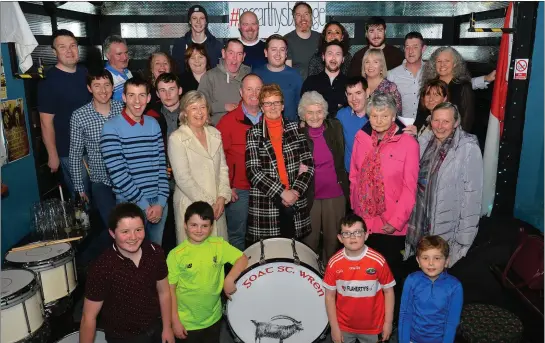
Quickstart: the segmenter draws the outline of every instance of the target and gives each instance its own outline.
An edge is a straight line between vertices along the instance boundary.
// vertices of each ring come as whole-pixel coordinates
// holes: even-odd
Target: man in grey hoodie
[[[240,88],[243,77],[251,72],[251,68],[242,63],[245,57],[244,46],[240,40],[236,39],[229,39],[224,47],[221,51],[222,57],[219,64],[214,68],[206,72],[201,78],[198,90],[204,93],[212,109],[211,118],[212,124],[216,125],[222,116],[236,108],[241,98],[240,93]]]
[[[199,44],[203,44],[208,55],[210,65],[213,69],[217,65],[221,57],[222,41],[219,40],[211,34],[207,27],[208,21],[208,15],[206,9],[199,5],[192,5],[188,11],[188,19],[190,26],[190,30],[182,37],[175,40],[172,51],[172,56],[176,62],[179,71],[185,71],[185,54],[187,47],[193,43]]]

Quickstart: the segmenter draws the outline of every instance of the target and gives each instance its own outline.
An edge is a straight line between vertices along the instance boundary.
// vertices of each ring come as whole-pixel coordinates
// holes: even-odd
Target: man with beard
[[[146,214],[146,229],[149,239],[157,244],[161,244],[168,209],[167,202],[169,190],[164,144],[160,127],[156,120],[149,116],[143,116],[147,104],[150,100],[149,85],[146,80],[138,77],[127,80],[124,86],[123,100],[126,104],[125,108],[120,116],[116,116],[104,124],[101,140],[101,151],[114,188],[117,202],[131,202],[137,204]]]
[[[284,36],[289,47],[286,64],[299,72],[303,80],[305,80],[308,74],[308,66],[311,58],[317,50],[321,37],[319,33],[311,30],[313,23],[312,7],[305,2],[297,2],[294,6],[292,12],[296,28],[295,30],[289,33]]]
[[[74,111],[90,101],[91,97],[86,85],[87,69],[83,66],[78,65],[79,59],[78,43],[73,33],[67,30],[62,29],[55,32],[53,36],[52,47],[58,63],[48,70],[45,79],[40,81],[38,88],[38,110],[40,114],[42,137],[48,156],[48,166],[52,173],[56,173],[60,166],[64,183],[71,197],[75,196],[74,186],[70,174],[69,150],[70,146],[70,122]],[[89,179],[81,159],[79,166],[85,187],[89,193]],[[13,126],[13,120],[10,125]]]
[[[129,60],[128,48],[125,39],[118,35],[112,35],[107,37],[104,43],[104,48],[105,54],[108,60],[105,67],[112,75],[114,83],[113,99],[118,101],[122,100],[123,87],[125,82],[133,76],[129,69],[127,69]]]
[[[383,18],[377,17],[371,17],[366,24],[366,37],[369,44],[357,52],[354,56],[352,60],[348,74],[350,76],[362,76],[362,63],[365,52],[370,48],[375,48],[382,49],[386,60],[387,69],[390,70],[398,66],[403,62],[404,56],[403,52],[399,48],[385,43],[386,35],[386,24]]]
[[[241,35],[240,39],[244,46],[245,57],[244,60],[244,64],[250,66],[253,70],[264,65],[267,61],[264,54],[265,44],[262,40],[259,39],[259,22],[255,12],[248,11],[241,14],[239,20],[239,30]]]
[[[297,114],[297,108],[300,98],[300,93],[303,81],[298,72],[293,68],[286,65],[286,61],[288,49],[288,44],[284,36],[273,34],[266,39],[265,44],[265,53],[268,63],[255,71],[256,74],[262,78],[264,84],[279,84],[284,97],[284,107],[283,116],[286,120],[296,122],[300,119]]]
[[[190,30],[182,37],[175,40],[172,51],[172,56],[176,63],[179,71],[185,71],[185,53],[188,46],[192,43],[203,44],[208,55],[210,65],[213,69],[218,64],[221,57],[222,44],[221,41],[211,34],[207,27],[208,17],[206,9],[199,5],[192,5],[188,11],[188,18],[190,26]]]
[[[321,73],[314,75],[308,77],[303,84],[301,95],[308,91],[316,91],[322,95],[328,104],[328,109],[329,117],[335,117],[338,110],[346,105],[347,101],[345,92],[345,88],[347,77],[341,73],[340,69],[344,59],[344,53],[341,41],[334,40],[325,44],[324,43],[322,57],[325,64],[325,69]]]
[[[91,102],[73,112],[70,124],[70,145],[69,158],[71,175],[75,190],[85,202],[89,202],[89,198],[92,194],[92,204],[97,210],[102,221],[101,230],[98,237],[84,254],[81,260],[84,264],[95,257],[107,247],[109,243],[107,232],[107,223],[110,212],[115,206],[115,199],[110,178],[107,172],[100,148],[101,133],[104,125],[108,120],[122,113],[124,103],[112,100],[113,88],[113,79],[111,73],[104,69],[97,73],[87,75],[87,87],[93,98]],[[91,182],[91,194],[85,191],[81,165],[85,150],[87,154],[88,171]]]
[[[226,160],[229,171],[229,177],[232,194],[231,202],[225,207],[225,211],[227,222],[229,243],[240,250],[244,250],[245,246],[245,238],[247,223],[250,185],[246,173],[246,160],[245,156],[246,146],[246,134],[248,129],[260,121],[262,114],[259,105],[259,96],[263,83],[259,76],[255,74],[248,74],[243,78],[240,90],[242,100],[236,109],[226,114],[218,123],[217,128],[221,133]]]
[[[218,123],[222,116],[236,108],[240,100],[240,88],[241,82],[244,76],[250,73],[250,67],[242,64],[245,56],[244,51],[244,46],[239,39],[229,39],[221,52],[222,58],[219,64],[214,68],[206,72],[202,77],[198,88],[206,97],[212,110],[211,116],[211,120],[214,126]]]

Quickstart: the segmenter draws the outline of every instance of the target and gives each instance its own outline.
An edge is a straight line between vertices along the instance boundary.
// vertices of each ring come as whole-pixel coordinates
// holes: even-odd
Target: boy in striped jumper
[[[161,245],[163,232],[168,209],[167,202],[169,193],[164,146],[160,126],[154,118],[144,115],[146,104],[150,101],[149,84],[139,76],[126,81],[122,98],[126,105],[121,115],[113,118],[104,124],[101,140],[101,150],[116,196],[117,202],[131,202],[137,204],[146,214],[146,232],[150,240]]]

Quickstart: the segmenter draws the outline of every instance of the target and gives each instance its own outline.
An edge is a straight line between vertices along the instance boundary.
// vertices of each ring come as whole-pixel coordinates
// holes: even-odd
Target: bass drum
[[[322,284],[322,275],[319,258],[308,246],[294,240],[283,238],[270,238],[254,244],[244,251],[249,260],[249,265],[236,282],[237,291],[227,303],[225,311],[230,329],[238,342],[285,342],[310,343],[324,338],[328,325],[325,303],[325,290]]]
[[[79,331],[70,334],[64,337],[55,343],[79,343]],[[95,336],[95,338],[94,343],[107,343],[104,332],[101,330],[97,330]]]

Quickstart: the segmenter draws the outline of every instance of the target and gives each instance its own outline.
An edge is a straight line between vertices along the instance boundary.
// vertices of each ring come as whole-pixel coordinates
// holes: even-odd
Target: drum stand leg
[[[32,333],[29,320],[27,311],[25,302],[22,303],[25,319],[27,325],[27,329],[29,336]]]
[[[63,266],[64,268],[65,279],[67,294],[70,294],[70,287],[68,279],[67,263]]]
[[[293,254],[294,262],[296,265],[300,265],[300,258],[299,260],[298,254],[296,248],[296,243],[295,239],[292,238],[292,250]]]
[[[265,259],[264,242],[262,238],[260,241],[260,249],[261,251],[259,264],[262,265],[265,263]]]

